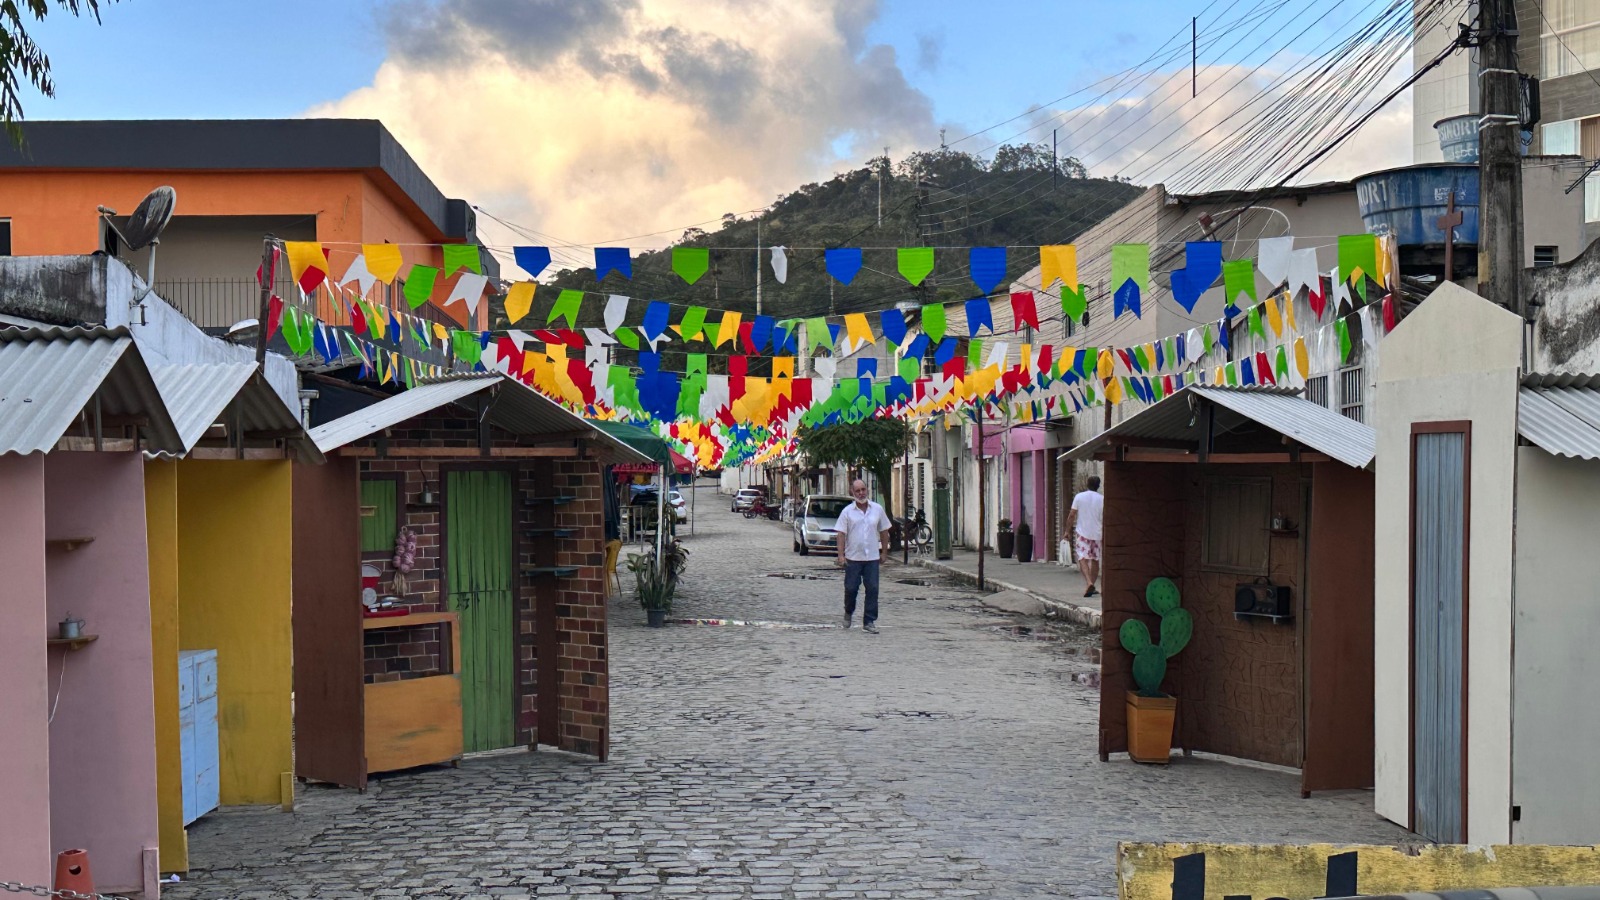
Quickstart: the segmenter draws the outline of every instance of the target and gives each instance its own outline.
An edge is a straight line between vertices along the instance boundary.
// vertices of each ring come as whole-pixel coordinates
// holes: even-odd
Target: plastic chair
[[[616,584],[616,592],[619,596],[622,591],[617,567],[622,546],[622,542],[618,540],[612,540],[607,542],[605,546],[604,573],[610,577],[612,583]]]

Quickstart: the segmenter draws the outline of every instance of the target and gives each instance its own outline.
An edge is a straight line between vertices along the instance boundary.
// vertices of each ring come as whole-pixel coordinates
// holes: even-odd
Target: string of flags
[[[459,276],[449,296],[474,310],[488,284],[474,245],[443,245],[442,267],[414,265],[400,292],[410,310],[387,307],[368,296],[376,282],[393,283],[404,261],[395,245],[366,245],[338,281],[329,276],[330,250],[314,242],[284,242],[292,278],[306,296],[323,286],[348,309],[349,328],[336,328],[303,307],[271,297],[267,336],[282,331],[292,353],[333,362],[348,354],[362,365],[361,377],[411,384],[458,370],[501,370],[586,416],[650,421],[712,466],[788,446],[797,428],[877,415],[948,416],[998,402],[1025,422],[1134,398],[1150,403],[1188,383],[1274,384],[1294,372],[1305,379],[1310,351],[1294,320],[1293,299],[1303,289],[1320,334],[1331,335],[1343,360],[1352,352],[1349,317],[1381,311],[1386,332],[1396,317],[1391,296],[1323,324],[1327,308],[1356,310],[1351,290],[1364,301],[1369,280],[1386,285],[1394,269],[1392,244],[1367,234],[1339,238],[1339,267],[1318,273],[1314,249],[1294,250],[1292,237],[1261,240],[1256,259],[1224,261],[1218,242],[1189,243],[1183,268],[1172,271],[1172,297],[1187,310],[1221,277],[1226,307],[1222,318],[1177,335],[1131,347],[1056,346],[998,339],[992,306],[1009,302],[1014,331],[1042,324],[1034,291],[965,301],[966,349],[948,326],[945,305],[929,303],[910,319],[899,309],[800,320],[723,311],[715,322],[707,308],[690,304],[673,321],[673,304],[607,294],[603,328],[576,327],[585,292],[562,289],[543,315],[546,328],[500,332],[451,328],[416,313],[431,297],[439,277]],[[1150,282],[1148,245],[1124,244],[1111,249],[1114,316],[1141,315]],[[1081,321],[1088,294],[1077,282],[1076,250],[1071,244],[1040,248],[1040,283],[1047,290],[1059,284],[1062,314]],[[879,374],[875,357],[859,359],[856,377],[836,379],[836,358],[814,358],[815,375],[795,375],[803,335],[806,356],[822,346],[844,356],[882,339],[893,358]],[[661,344],[675,339],[728,347],[727,374],[709,375],[708,354],[689,352],[683,373],[660,369]],[[969,248],[975,285],[990,293],[1005,279],[1005,248]],[[1230,349],[1234,320],[1245,315],[1245,332],[1271,346],[1209,370],[1201,363],[1215,348]],[[901,248],[900,273],[915,284],[933,270],[933,248]],[[673,269],[690,284],[704,274],[710,259],[704,248],[677,248]],[[507,291],[507,314],[519,325],[529,316],[539,286],[524,280]],[[597,276],[631,272],[631,258],[625,248],[597,248]],[[834,278],[853,278],[860,267],[860,251],[828,251],[827,267]],[[445,354],[449,367],[421,362],[399,351],[406,342]],[[638,371],[606,362],[611,344],[639,351]],[[526,270],[549,256],[548,248],[529,247],[514,254]],[[770,354],[770,377],[749,376],[749,357]],[[1257,270],[1279,288],[1257,301]],[[931,354],[936,374],[923,374],[924,360]],[[1362,340],[1378,332],[1363,319]],[[643,302],[641,324],[627,324]]]

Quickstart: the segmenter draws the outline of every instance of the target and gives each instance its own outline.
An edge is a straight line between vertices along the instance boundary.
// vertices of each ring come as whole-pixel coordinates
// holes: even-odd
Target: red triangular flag
[[[263,286],[268,286],[271,282],[275,280],[275,273],[279,257],[279,250],[275,245],[272,249],[270,258],[271,262],[270,268],[272,273],[267,279],[263,279],[261,266],[259,265],[256,273],[258,285]]]
[[[1012,292],[1010,296],[1013,314],[1014,330],[1020,330],[1021,325],[1026,324],[1036,330],[1040,328],[1033,291]]]
[[[368,326],[365,315],[362,311],[361,304],[356,303],[352,303],[350,307],[351,311],[351,322],[352,330],[357,334],[365,334],[368,330]]]
[[[275,294],[269,298],[267,321],[266,325],[267,331],[267,340],[270,341],[279,329],[284,306],[283,300]]]
[[[1275,386],[1276,382],[1271,370],[1271,365],[1265,353],[1258,351],[1255,356],[1255,369],[1259,383],[1271,384]]]
[[[1319,276],[1314,285],[1308,287],[1308,302],[1314,314],[1319,321],[1322,317],[1327,303],[1328,292],[1323,288],[1322,280]]]
[[[1385,334],[1393,330],[1396,326],[1397,322],[1395,305],[1392,294],[1386,294],[1382,300],[1382,312]]]

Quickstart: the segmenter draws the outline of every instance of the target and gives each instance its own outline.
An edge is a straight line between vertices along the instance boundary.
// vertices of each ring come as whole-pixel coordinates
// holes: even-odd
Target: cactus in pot
[[[1152,697],[1164,696],[1159,688],[1167,670],[1167,660],[1182,650],[1191,639],[1194,621],[1188,611],[1181,608],[1181,595],[1175,583],[1170,578],[1158,577],[1149,582],[1146,592],[1146,604],[1161,617],[1159,626],[1160,642],[1155,642],[1145,622],[1134,619],[1126,620],[1118,631],[1121,647],[1134,655],[1133,674],[1141,696]]]

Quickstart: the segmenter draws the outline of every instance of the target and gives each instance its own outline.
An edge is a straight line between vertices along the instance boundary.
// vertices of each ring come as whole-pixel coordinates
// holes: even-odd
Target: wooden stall
[[[1125,694],[1133,688],[1132,655],[1121,649],[1118,631],[1133,617],[1156,629],[1160,619],[1145,605],[1145,586],[1158,575],[1174,580],[1194,621],[1193,639],[1170,663],[1163,689],[1178,699],[1173,746],[1300,768],[1302,793],[1373,785],[1373,551],[1373,431],[1287,391],[1196,387],[1183,389],[1070,452],[1070,458],[1104,461],[1103,648],[1099,749],[1102,760],[1127,749]]]
[[[297,776],[363,788],[373,772],[453,760],[473,751],[542,744],[605,758],[608,744],[609,692],[604,586],[603,471],[606,464],[646,462],[648,458],[513,379],[491,374],[434,381],[384,398],[352,385],[347,394],[324,381],[321,393],[347,410],[353,401],[370,405],[314,427],[312,435],[329,464],[296,469],[295,519],[323,540],[295,542]],[[362,566],[377,571],[370,600],[392,603],[374,614],[363,606]]]

